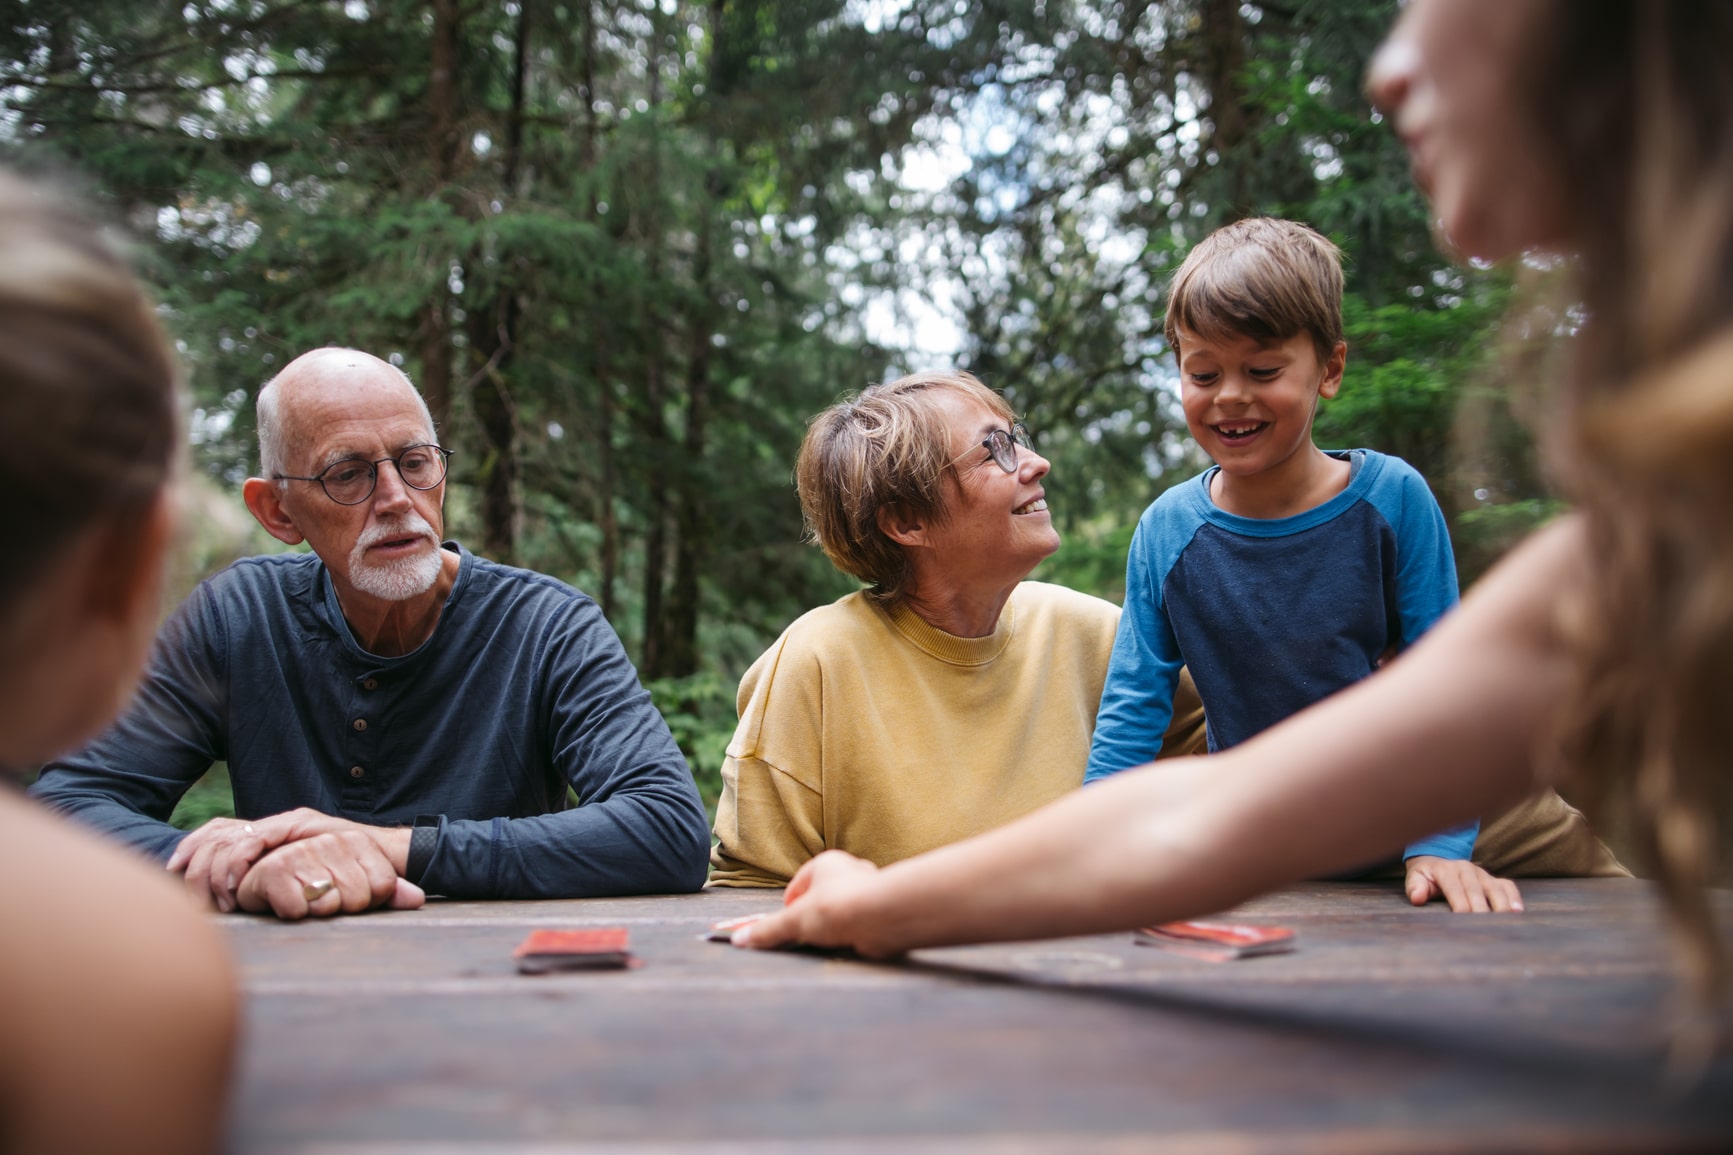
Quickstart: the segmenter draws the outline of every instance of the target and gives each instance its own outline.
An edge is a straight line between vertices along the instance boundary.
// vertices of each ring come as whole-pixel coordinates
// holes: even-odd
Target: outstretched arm
[[[877,870],[834,852],[811,861],[791,885],[786,908],[740,933],[740,945],[764,947],[795,941],[885,955],[919,946],[1095,933],[1220,911],[1282,883],[1345,869],[1446,824],[1490,811],[1534,788],[1537,743],[1570,684],[1571,662],[1556,622],[1559,599],[1586,572],[1582,528],[1573,518],[1541,532],[1480,583],[1463,605],[1395,665],[1223,754],[1121,774],[985,835]]]

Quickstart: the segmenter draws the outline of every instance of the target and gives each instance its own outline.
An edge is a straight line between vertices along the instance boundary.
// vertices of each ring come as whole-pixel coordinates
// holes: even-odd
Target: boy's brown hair
[[[1340,251],[1332,242],[1305,224],[1274,218],[1247,218],[1217,229],[1192,249],[1173,279],[1165,319],[1165,337],[1177,356],[1181,327],[1208,340],[1247,336],[1259,342],[1283,341],[1303,332],[1312,338],[1322,364],[1344,339],[1342,316],[1343,277]]]

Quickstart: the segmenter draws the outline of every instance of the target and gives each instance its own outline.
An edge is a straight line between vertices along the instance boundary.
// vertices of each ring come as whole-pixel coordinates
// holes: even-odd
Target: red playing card
[[[1135,942],[1211,961],[1223,961],[1291,951],[1295,949],[1296,934],[1291,928],[1203,921],[1184,921],[1142,928],[1133,936]]]
[[[621,968],[630,966],[634,961],[628,947],[628,931],[623,927],[562,930],[539,929],[531,932],[513,951],[519,971],[523,973],[542,973],[559,970]]]

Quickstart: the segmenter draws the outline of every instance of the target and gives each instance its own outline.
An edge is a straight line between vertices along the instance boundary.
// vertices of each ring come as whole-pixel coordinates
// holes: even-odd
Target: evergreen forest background
[[[1037,575],[1119,601],[1130,529],[1149,500],[1203,464],[1187,446],[1161,326],[1166,280],[1189,245],[1218,224],[1255,212],[1300,218],[1332,236],[1347,252],[1349,361],[1343,392],[1319,412],[1319,444],[1395,452],[1424,473],[1448,515],[1465,584],[1550,509],[1527,435],[1511,417],[1494,345],[1510,294],[1510,271],[1457,267],[1439,253],[1400,145],[1360,92],[1368,57],[1395,15],[1394,0],[1164,0],[7,0],[0,30],[0,149],[10,161],[72,181],[130,235],[188,374],[193,485],[182,588],[236,556],[281,547],[250,527],[237,488],[256,467],[251,404],[257,387],[300,351],[331,343],[358,346],[398,362],[424,390],[453,459],[447,531],[483,555],[553,573],[592,594],[621,634],[712,799],[740,673],[791,619],[853,588],[802,537],[789,473],[807,419],[841,394],[912,369],[957,364],[1007,393],[1053,464],[1047,496],[1066,545]],[[221,788],[191,798],[182,822],[227,808]]]

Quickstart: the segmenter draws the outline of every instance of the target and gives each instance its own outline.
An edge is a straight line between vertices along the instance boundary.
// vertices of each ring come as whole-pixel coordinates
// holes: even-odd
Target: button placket
[[[341,772],[343,805],[346,810],[365,814],[374,810],[377,800],[377,728],[370,723],[376,721],[380,703],[376,692],[379,685],[378,677],[370,676],[351,680],[351,702],[347,720],[347,736],[343,744],[345,756]]]

